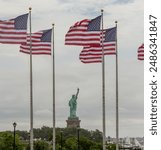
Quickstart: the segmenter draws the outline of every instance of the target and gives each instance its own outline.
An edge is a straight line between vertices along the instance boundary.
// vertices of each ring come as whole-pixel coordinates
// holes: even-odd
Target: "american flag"
[[[81,62],[86,63],[97,63],[102,62],[102,46],[86,46],[88,47],[84,47],[80,54],[79,59],[80,57]],[[104,36],[104,40],[103,45],[104,55],[115,55],[116,53],[116,27],[112,28],[110,28],[106,30],[105,29]]]
[[[7,44],[18,44],[25,43],[26,41],[27,30],[27,26],[28,14],[24,14],[24,15],[19,16],[13,19],[7,20],[3,20],[5,21],[0,20],[0,43]]]
[[[100,16],[96,17],[97,18],[91,20],[85,19],[76,23],[72,26],[70,28],[65,37],[65,45],[76,45],[80,46],[93,45],[100,45],[100,28],[101,20],[101,16]]]
[[[142,44],[138,49],[138,60],[144,60],[144,44]]]
[[[48,29],[50,30],[44,30],[34,33],[31,34],[31,51],[33,55],[51,55],[51,41],[52,29]],[[20,52],[27,53],[25,54],[30,54],[30,37],[28,34],[27,38],[27,42],[25,44],[21,44],[20,48]]]

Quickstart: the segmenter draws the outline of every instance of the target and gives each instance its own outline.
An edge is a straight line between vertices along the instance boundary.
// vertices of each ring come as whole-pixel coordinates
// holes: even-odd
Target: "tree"
[[[94,143],[90,148],[90,150],[102,150],[102,145],[103,144],[99,143],[94,142]]]
[[[50,141],[48,140],[51,140],[52,132],[52,128],[45,126],[41,127],[43,128],[34,129],[34,137],[38,139],[46,140]]]
[[[65,142],[65,144],[66,150],[76,150],[77,148],[77,139],[75,137],[72,137],[68,138]]]
[[[16,134],[20,136],[22,140],[29,140],[29,133],[26,131],[22,131],[16,130]]]
[[[56,150],[60,150],[61,146],[61,142],[62,142],[63,150],[76,150],[77,148],[77,135],[78,131],[77,128],[56,128]],[[102,150],[102,132],[98,131],[100,130],[91,131],[84,129],[80,128],[79,131],[80,138],[79,140],[80,150]],[[34,129],[34,138],[38,139],[36,140],[38,141],[34,142],[34,150],[40,149],[47,150],[45,149],[50,150],[52,147],[52,133],[53,129],[50,127],[44,126],[41,128]],[[26,148],[26,150],[29,150],[29,132],[25,131],[16,131],[16,141],[17,150],[21,150],[21,148],[22,146]],[[5,131],[7,132],[3,132],[4,133],[8,134],[8,136],[3,135],[4,137],[2,138],[2,131],[0,134],[0,150],[12,150],[13,148],[13,132],[9,131]],[[62,133],[62,140],[61,137],[61,131]],[[18,137],[21,137],[21,141],[20,143],[20,138]],[[6,141],[6,143],[4,139],[8,139]],[[7,145],[7,148],[4,146]],[[6,138],[8,137],[9,139]],[[24,143],[23,145],[21,144]],[[19,145],[19,149],[18,147]]]
[[[108,145],[106,146],[108,150],[116,150],[116,144],[108,143],[110,144],[106,144]]]
[[[13,150],[13,143],[14,139],[13,134],[12,134],[9,132],[1,132],[0,135],[0,150]],[[22,142],[20,142],[20,138],[16,133],[15,140],[16,150],[23,150],[24,146]]]
[[[82,136],[81,135],[80,140],[79,144],[80,142],[79,146],[80,144],[80,149],[83,150],[89,150],[93,143],[93,142],[88,139],[88,138]]]
[[[34,141],[34,150],[49,150],[50,149],[50,145],[45,141],[41,140],[36,140],[38,141]],[[28,143],[26,150],[30,150],[29,144]]]
[[[47,142],[40,140],[36,141],[34,143],[34,150],[49,150],[49,144]]]
[[[91,136],[93,141],[97,142],[101,142],[102,140],[102,132],[100,132],[97,128],[95,131],[91,131]]]

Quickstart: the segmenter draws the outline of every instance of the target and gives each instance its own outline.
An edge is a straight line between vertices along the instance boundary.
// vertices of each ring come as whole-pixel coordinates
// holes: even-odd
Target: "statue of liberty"
[[[77,118],[76,114],[77,104],[77,99],[79,91],[79,88],[77,88],[77,92],[74,96],[73,94],[70,100],[69,100],[70,114],[70,118]]]

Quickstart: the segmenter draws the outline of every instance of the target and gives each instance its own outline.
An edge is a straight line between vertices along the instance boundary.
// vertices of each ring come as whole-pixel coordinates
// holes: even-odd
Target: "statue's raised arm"
[[[77,88],[76,99],[79,93],[79,88]]]

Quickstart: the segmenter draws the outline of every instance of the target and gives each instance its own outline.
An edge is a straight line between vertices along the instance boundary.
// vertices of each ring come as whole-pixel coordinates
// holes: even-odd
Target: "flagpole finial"
[[[115,21],[116,25],[118,22],[119,21]]]
[[[29,11],[33,10],[31,9],[33,8],[29,7]]]
[[[103,11],[105,10],[101,9],[101,13],[103,13]]]
[[[56,25],[54,24],[53,22],[52,26]]]

